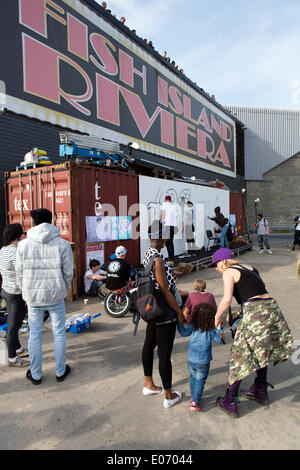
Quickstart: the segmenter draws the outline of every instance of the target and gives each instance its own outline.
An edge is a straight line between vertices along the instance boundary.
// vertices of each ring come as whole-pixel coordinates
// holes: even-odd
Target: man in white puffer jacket
[[[45,311],[49,312],[51,318],[56,365],[56,381],[62,382],[70,372],[70,368],[66,363],[65,305],[64,301],[73,276],[73,259],[71,247],[68,241],[61,238],[59,229],[51,224],[52,214],[49,210],[41,208],[30,212],[35,226],[28,230],[26,239],[19,243],[16,259],[16,268],[17,282],[22,292],[22,296],[28,306],[29,337],[28,348],[30,359],[30,368],[25,375],[35,385],[41,384],[42,375],[42,333]]]

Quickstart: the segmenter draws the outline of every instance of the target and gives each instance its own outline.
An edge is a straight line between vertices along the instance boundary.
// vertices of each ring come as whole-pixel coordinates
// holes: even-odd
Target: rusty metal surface
[[[7,195],[7,217],[8,223],[21,223],[25,231],[30,230],[32,223],[29,210],[44,207],[52,211],[53,215],[53,223],[60,229],[61,237],[75,244],[75,254],[78,283],[78,290],[82,288],[83,275],[86,269],[86,231],[85,216],[112,215],[132,215],[133,222],[138,214],[136,209],[134,213],[128,213],[130,207],[138,208],[138,179],[137,175],[87,164],[77,164],[73,161],[60,164],[8,173],[5,175]],[[118,245],[123,244],[128,250],[127,261],[134,265],[139,265],[139,239],[104,241],[104,256],[106,261]],[[101,206],[105,208],[110,207],[111,213],[103,212]]]

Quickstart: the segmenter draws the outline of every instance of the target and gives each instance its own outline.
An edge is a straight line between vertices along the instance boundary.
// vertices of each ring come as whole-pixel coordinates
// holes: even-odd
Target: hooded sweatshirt
[[[224,215],[220,212],[220,208],[219,206],[214,209],[216,217],[210,219],[216,222],[221,228],[228,223],[228,219],[224,217]]]
[[[17,283],[21,290],[23,298],[28,305],[37,307],[55,305],[63,301],[67,295],[67,291],[73,277],[73,257],[71,247],[68,241],[60,238],[60,230],[52,224],[44,223],[33,227],[27,233],[27,238],[23,240],[18,244],[16,260],[16,269]]]

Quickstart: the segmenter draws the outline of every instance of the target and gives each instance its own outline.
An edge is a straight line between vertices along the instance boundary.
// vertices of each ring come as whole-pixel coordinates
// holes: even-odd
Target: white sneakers
[[[181,401],[182,397],[183,396],[181,392],[177,391],[172,392],[177,395],[174,399],[164,399],[164,400],[163,404],[164,408],[169,408],[173,406],[180,401]],[[146,395],[162,394],[164,393],[164,389],[165,388],[161,387],[161,390],[152,390],[144,386],[143,389],[143,395]]]
[[[174,391],[175,395],[176,394],[178,395],[173,399],[164,399],[164,404],[163,402],[164,408],[169,408],[173,406],[177,403],[182,399],[182,393],[178,391]]]
[[[263,254],[264,252],[264,250],[262,249],[260,249],[259,254]]]
[[[272,254],[272,251],[269,249],[267,250],[269,254]]]
[[[263,254],[264,252],[264,250],[262,249],[260,249],[259,254]],[[267,251],[269,254],[273,254],[272,253],[271,249],[267,249]]]

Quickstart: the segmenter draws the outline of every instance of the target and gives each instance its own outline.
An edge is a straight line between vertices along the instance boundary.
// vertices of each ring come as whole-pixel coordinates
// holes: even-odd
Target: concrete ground
[[[133,337],[133,327],[131,314],[119,319],[109,318],[96,298],[90,300],[86,307],[82,298],[75,302],[66,304],[68,315],[84,312],[97,313],[102,311],[102,315],[93,321],[91,328],[79,334],[68,333],[67,361],[73,370],[64,382],[58,384],[55,379],[55,368],[50,320],[45,323],[43,338],[43,380],[41,386],[33,386],[25,377],[26,370],[0,366],[0,424],[0,449],[51,450],[84,449],[93,450],[165,450],[207,450],[300,449],[300,347],[299,292],[300,282],[297,277],[296,264],[300,251],[292,252],[285,246],[275,246],[272,255],[260,255],[257,248],[241,254],[240,259],[257,267],[266,283],[268,290],[277,300],[292,331],[294,341],[298,341],[298,347],[292,359],[275,367],[269,366],[269,381],[276,387],[269,392],[271,403],[268,408],[242,398],[239,407],[240,417],[235,420],[221,412],[215,405],[216,398],[224,393],[227,387],[229,354],[232,342],[230,331],[226,326],[226,345],[213,344],[213,360],[202,400],[200,413],[190,412],[189,407],[189,376],[187,368],[187,348],[189,339],[176,336],[172,358],[173,366],[173,389],[184,392],[184,399],[173,408],[163,409],[163,396],[142,396],[143,372],[141,362],[141,353],[144,337],[145,324],[141,320],[137,335]],[[219,274],[213,269],[204,268],[199,272],[184,276],[179,285],[192,291],[193,280],[198,276],[207,280],[207,290],[214,294],[218,303],[222,295],[222,281]],[[154,371],[155,382],[160,385],[156,357]],[[27,346],[28,333],[21,335],[22,345]],[[253,376],[243,382],[244,387],[252,384]]]

